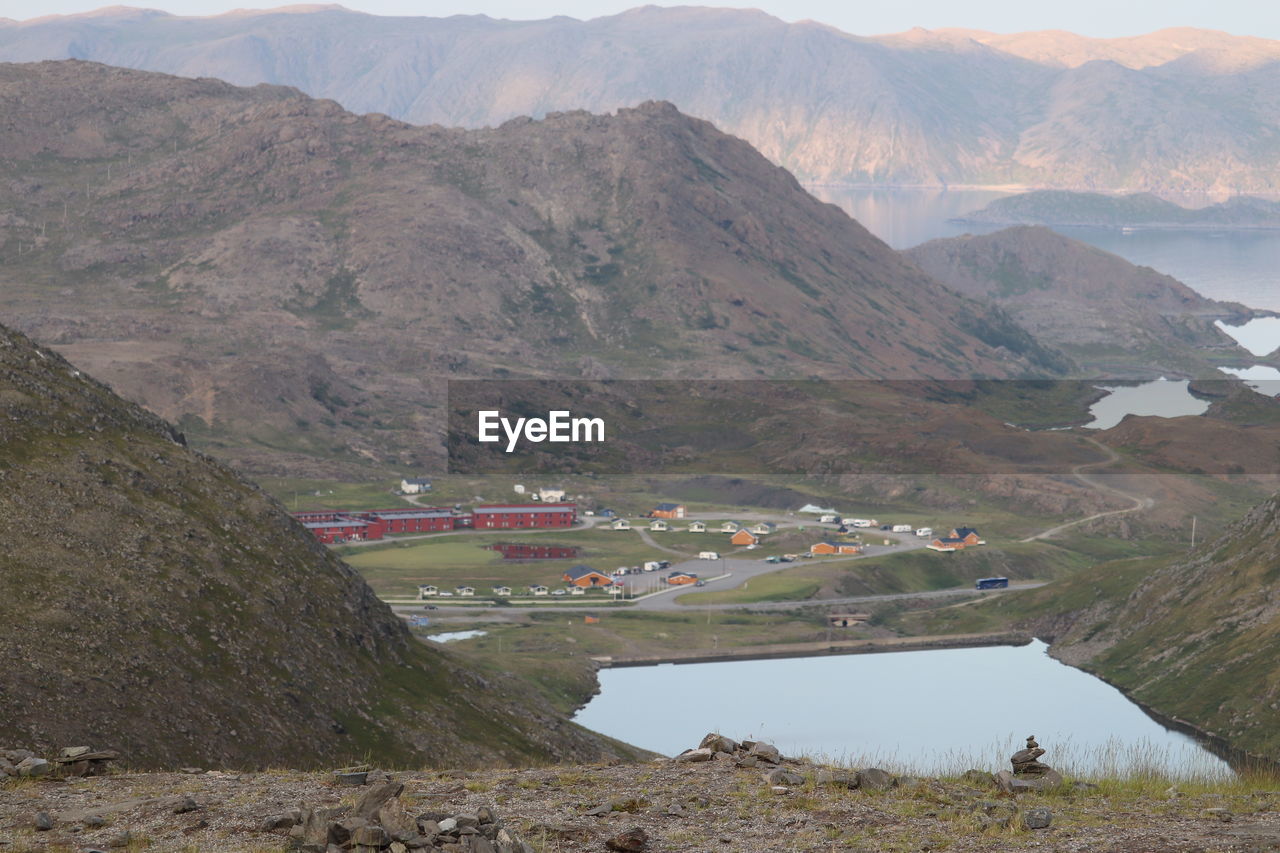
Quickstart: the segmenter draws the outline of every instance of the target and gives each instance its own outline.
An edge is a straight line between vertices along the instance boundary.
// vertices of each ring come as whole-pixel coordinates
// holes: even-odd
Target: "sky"
[[[752,6],[788,21],[812,19],[861,36],[897,32],[919,26],[928,28],[963,27],[1008,32],[1044,29],[1062,29],[1097,37],[1135,35],[1170,26],[1188,26],[1224,30],[1235,34],[1280,39],[1280,2],[1273,0],[1040,0],[894,0],[761,0],[755,3],[660,3],[656,5]],[[561,14],[583,19],[616,13],[645,3],[638,0],[472,0],[346,0],[339,5],[375,14],[440,16],[481,13],[500,18],[535,19]],[[270,8],[289,4],[290,0],[124,0],[121,5],[141,6],[186,15],[211,15],[237,8]],[[51,14],[74,14],[110,5],[117,0],[0,0],[0,16],[21,20]]]

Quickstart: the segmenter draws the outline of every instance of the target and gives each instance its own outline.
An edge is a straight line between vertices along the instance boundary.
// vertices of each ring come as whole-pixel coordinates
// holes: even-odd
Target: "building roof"
[[[565,512],[574,510],[577,506],[572,503],[557,503],[553,504],[494,505],[476,506],[473,514],[490,514],[514,512],[539,513]]]
[[[574,580],[594,574],[600,575],[603,577],[608,577],[607,575],[589,566],[583,565],[579,565],[566,570],[564,575]]]
[[[970,527],[959,527],[954,529],[954,533],[957,538],[963,538],[971,534],[976,536],[979,535],[977,529]]]
[[[404,478],[403,482],[413,485],[430,485],[432,481],[428,478],[416,477],[414,478]]]
[[[363,520],[347,518],[335,518],[329,521],[307,522],[303,522],[303,526],[308,529],[313,529],[333,527],[365,527],[369,526],[368,522]]]
[[[422,509],[414,510],[410,509],[402,510],[379,510],[369,511],[371,516],[388,519],[408,519],[453,517],[457,515],[452,509]]]
[[[665,503],[659,503],[653,508],[658,511],[673,511],[677,509],[681,506],[681,504],[664,502]]]
[[[677,577],[687,577],[696,578],[699,576],[695,573],[681,570],[677,571],[674,571],[668,574],[668,578]]]

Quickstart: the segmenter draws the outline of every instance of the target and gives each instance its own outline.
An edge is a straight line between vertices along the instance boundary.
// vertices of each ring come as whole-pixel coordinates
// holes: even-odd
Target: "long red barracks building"
[[[357,511],[315,511],[295,512],[294,516],[323,543],[332,544],[353,541],[381,540],[384,536],[426,532],[441,532],[462,528],[509,529],[572,526],[577,521],[576,505],[571,503],[555,504],[503,505],[478,506],[470,513],[447,507],[428,507]]]

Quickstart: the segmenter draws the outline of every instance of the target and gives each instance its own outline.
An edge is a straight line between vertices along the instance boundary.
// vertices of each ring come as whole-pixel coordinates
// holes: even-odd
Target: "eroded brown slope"
[[[929,279],[833,206],[822,204],[742,141],[656,102],[606,117],[573,112],[477,132],[413,127],[376,115],[360,117],[284,88],[247,88],[73,62],[0,66],[0,202],[9,212],[0,226],[1,278],[9,319],[240,462],[297,471],[307,457],[417,461],[437,447],[442,376],[546,375],[627,376],[1000,376],[1051,371],[1059,362],[998,313],[981,308]]]

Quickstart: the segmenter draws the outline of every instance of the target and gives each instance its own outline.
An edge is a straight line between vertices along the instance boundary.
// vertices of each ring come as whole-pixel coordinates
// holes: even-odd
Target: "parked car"
[[[554,596],[563,596],[567,595],[567,591],[563,589],[552,590],[551,595]]]
[[[697,587],[703,587],[706,585],[706,581],[701,580],[697,580],[694,585]]]
[[[421,609],[430,611],[433,610],[439,610],[438,606],[434,605],[426,605]]]
[[[888,524],[882,524],[879,529],[882,531],[892,531],[892,525]]]
[[[764,562],[775,564],[781,562],[781,558],[775,555],[766,558]]]

